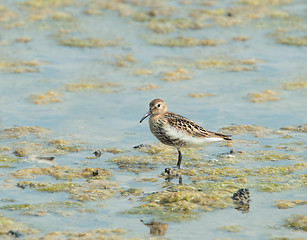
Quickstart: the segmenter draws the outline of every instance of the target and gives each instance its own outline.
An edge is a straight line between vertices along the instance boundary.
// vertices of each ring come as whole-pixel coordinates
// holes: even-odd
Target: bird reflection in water
[[[172,168],[166,168],[164,172],[160,175],[164,176],[166,181],[170,181],[175,178],[178,178],[179,180],[179,185],[183,184],[182,183],[182,178],[179,170],[176,170]]]
[[[151,221],[153,222],[146,223],[141,219],[140,221],[146,226],[150,228],[150,234],[157,236],[163,236],[165,235],[168,228],[168,224],[166,223],[157,222]]]

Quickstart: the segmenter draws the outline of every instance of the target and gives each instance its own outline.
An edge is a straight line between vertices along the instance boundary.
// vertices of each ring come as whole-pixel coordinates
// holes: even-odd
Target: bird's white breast
[[[165,133],[170,139],[174,139],[174,140],[178,139],[181,141],[185,142],[185,146],[188,147],[194,147],[201,146],[223,140],[222,138],[210,137],[199,137],[193,136],[187,132],[183,130],[174,128],[169,126],[167,126],[163,129],[165,129]]]

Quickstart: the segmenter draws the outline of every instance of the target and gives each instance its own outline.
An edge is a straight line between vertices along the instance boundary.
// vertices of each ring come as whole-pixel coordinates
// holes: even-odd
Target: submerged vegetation
[[[184,47],[203,46],[215,46],[224,42],[220,40],[206,39],[199,39],[181,36],[173,38],[169,38],[163,39],[165,38],[161,38],[151,39],[153,38],[147,39],[148,44],[149,43],[155,45],[173,47]]]
[[[286,37],[278,38],[277,41],[278,43],[287,45],[300,46],[307,46],[307,36],[301,37],[292,36],[288,36]]]
[[[307,230],[307,216],[302,214],[296,214],[298,215],[293,215],[286,219],[286,224],[284,226],[288,228],[290,228],[294,230],[302,230],[306,232]]]
[[[43,64],[42,62],[35,60],[26,61],[24,60],[19,60],[3,59],[5,60],[0,59],[0,70],[1,72],[18,73],[20,74],[25,73],[29,73],[38,72],[40,71],[39,66],[39,65]]]
[[[43,94],[34,94],[30,96],[30,99],[32,103],[37,104],[42,104],[57,103],[61,101],[59,97],[61,95],[53,91],[49,91]]]
[[[278,96],[278,93],[274,91],[268,89],[264,91],[259,93],[250,93],[248,96],[248,100],[251,102],[256,103],[260,103],[273,101],[277,101],[280,99],[276,96]]]
[[[108,40],[92,38],[86,38],[82,39],[76,38],[67,38],[65,39],[61,39],[59,42],[59,44],[66,46],[73,47],[85,48],[85,47],[89,48],[113,46],[117,46],[122,44],[121,41],[117,40]]]
[[[220,193],[215,193],[206,194],[202,192],[198,191],[188,190],[183,190],[181,191],[171,192],[165,191],[151,194],[142,200],[148,203],[144,203],[139,206],[125,212],[123,213],[132,214],[149,214],[153,215],[157,217],[161,220],[168,221],[172,221],[179,222],[194,219],[197,215],[197,210],[201,209],[206,211],[210,211],[214,209],[220,209],[226,207],[232,202],[230,198]]]

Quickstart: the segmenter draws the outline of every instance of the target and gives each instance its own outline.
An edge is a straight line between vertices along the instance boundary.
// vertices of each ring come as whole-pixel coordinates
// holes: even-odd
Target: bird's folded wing
[[[231,140],[230,136],[219,133],[217,133],[209,131],[198,125],[192,121],[184,117],[171,112],[168,112],[165,116],[167,119],[170,126],[170,127],[187,132],[191,135],[195,137],[199,137],[204,138],[202,137],[211,138],[221,138],[227,140]]]

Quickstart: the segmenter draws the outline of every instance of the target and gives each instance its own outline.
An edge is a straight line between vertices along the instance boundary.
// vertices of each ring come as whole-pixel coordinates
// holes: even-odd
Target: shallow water
[[[240,134],[233,133],[234,144],[226,146],[215,144],[190,152],[183,150],[183,167],[189,171],[207,170],[213,167],[234,167],[241,171],[266,167],[289,166],[306,162],[307,151],[306,132],[280,130],[280,128],[306,124],[306,75],[307,53],[305,41],[301,46],[280,44],[277,39],[292,36],[307,36],[306,3],[302,1],[277,1],[275,6],[266,1],[255,1],[256,7],[236,1],[209,2],[205,1],[108,1],[106,5],[98,1],[47,1],[41,6],[39,1],[0,1],[0,126],[2,130],[20,126],[38,126],[51,131],[38,136],[31,134],[20,135],[16,139],[4,137],[1,132],[0,143],[0,155],[15,157],[14,151],[26,142],[41,144],[27,149],[28,153],[6,167],[0,167],[1,190],[0,212],[3,216],[28,225],[40,232],[26,235],[24,228],[10,228],[22,233],[22,238],[42,237],[49,233],[69,230],[73,232],[86,232],[97,229],[122,229],[126,232],[118,237],[125,238],[150,238],[149,228],[139,221],[169,223],[164,239],[245,239],[306,238],[306,228],[295,229],[284,227],[287,218],[295,214],[306,214],[306,203],[285,209],[278,209],[273,202],[279,200],[307,200],[306,187],[306,166],[296,171],[292,180],[290,172],[279,177],[290,177],[287,183],[294,186],[288,190],[262,192],[257,185],[266,178],[246,175],[247,181],[241,186],[249,188],[251,195],[250,210],[243,213],[230,204],[225,208],[208,211],[198,208],[186,213],[197,218],[181,221],[152,214],[126,214],[122,213],[145,203],[142,199],[154,192],[159,192],[179,187],[178,178],[174,178],[168,183],[161,175],[165,168],[176,164],[176,151],[165,152],[165,161],[154,163],[143,171],[132,172],[111,160],[118,156],[149,156],[133,148],[139,144],[153,144],[158,142],[150,132],[146,121],[139,125],[139,120],[147,111],[149,102],[156,97],[165,100],[170,110],[189,118],[208,129],[214,131],[232,125],[254,125],[268,128],[268,132],[260,136],[250,131]],[[41,192],[29,187],[23,189],[16,186],[19,181],[47,182],[53,184],[68,181],[46,174],[31,177],[17,178],[13,174],[21,169],[51,167],[52,165],[29,160],[29,155],[55,156],[57,166],[75,168],[105,168],[113,174],[108,180],[116,182],[115,192],[112,196],[94,201],[77,201],[67,192]],[[179,36],[224,41],[216,46],[189,46],[175,47],[150,44],[147,40],[175,38]],[[285,159],[257,160],[250,156],[242,157],[236,155],[227,162],[220,155],[228,153],[231,148],[263,156],[256,151],[273,151],[278,158],[278,154],[289,154]],[[90,38],[101,39],[121,43],[114,46],[99,47],[95,45],[90,47],[63,46],[59,41],[70,38],[83,39]],[[64,139],[74,146],[78,146],[78,152],[65,151],[60,154],[44,150],[52,139]],[[182,18],[186,21],[196,19],[191,17],[196,10],[204,11],[196,20],[206,25],[200,29],[182,28],[183,24],[175,25],[169,19]],[[49,203],[34,210],[46,213],[41,216],[25,215],[25,209],[9,210],[4,207],[10,204],[38,204]],[[156,33],[149,28],[149,21],[155,22],[159,18],[173,27],[171,33]],[[34,94],[44,94],[51,90],[58,101],[36,104],[31,101]],[[272,92],[271,99],[259,103],[251,101],[250,94],[263,92],[268,89]],[[115,148],[123,151],[118,154],[103,151],[101,157],[92,159],[94,149]],[[48,207],[53,202],[71,201],[80,205],[66,208],[60,204],[55,207]],[[142,189],[142,194],[123,196],[123,191],[132,188]],[[188,174],[182,173],[183,187],[195,184]],[[71,90],[67,84],[90,84],[94,87]],[[302,82],[303,87],[288,91],[284,84]],[[160,88],[144,91],[136,89],[149,84],[157,84]],[[91,178],[74,178],[72,182],[87,185]],[[194,93],[209,93],[215,95],[203,98],[189,97]],[[240,230],[236,232],[218,229],[225,226],[239,226]],[[153,178],[156,182],[139,182],[143,178]],[[175,81],[163,81],[167,76],[175,76]],[[240,36],[247,37],[246,41],[232,39]],[[227,188],[229,198],[235,189]],[[0,231],[1,237],[10,238],[5,232]],[[199,159],[208,166],[194,163]],[[145,20],[137,21],[141,13]],[[237,178],[233,175],[229,175],[230,181]],[[118,85],[101,85],[107,82]],[[212,65],[203,63],[210,60]]]

